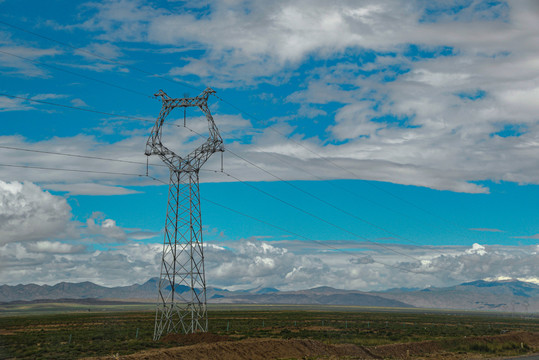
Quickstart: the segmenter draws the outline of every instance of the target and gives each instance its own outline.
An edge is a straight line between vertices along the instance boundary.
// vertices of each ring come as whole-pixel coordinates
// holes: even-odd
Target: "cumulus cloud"
[[[539,279],[538,277],[534,277],[516,278],[516,279],[511,277],[505,276],[499,276],[497,277],[492,277],[486,278],[483,280],[488,281],[506,281],[515,280],[532,283],[538,285],[539,285]]]
[[[473,254],[484,255],[487,253],[485,247],[485,246],[475,243],[474,243],[471,249],[466,250],[466,254]]]
[[[365,290],[381,290],[406,285],[412,287],[445,286],[486,278],[498,279],[513,278],[531,282],[538,277],[536,266],[538,256],[534,246],[523,247],[494,245],[487,248],[476,243],[472,247],[456,246],[406,246],[394,244],[386,245],[391,249],[409,254],[419,260],[415,261],[367,243],[344,242],[338,247],[347,249],[341,251],[302,241],[263,241],[252,239],[246,239],[240,241],[206,242],[205,251],[206,278],[209,286],[233,289],[249,289],[259,287],[276,287],[282,290],[303,289],[326,285],[339,288]],[[60,281],[91,281],[104,285],[125,285],[136,282],[141,283],[154,276],[158,276],[161,257],[161,244],[144,244],[132,242],[117,246],[107,251],[90,251],[58,244],[48,248],[49,244],[11,243],[0,246],[0,258],[2,266],[0,282],[12,284],[23,282],[54,283]],[[363,248],[362,252],[349,251],[359,247]],[[49,251],[41,251],[46,244]]]
[[[125,195],[139,193],[137,189],[131,187],[163,184],[144,176],[146,172],[146,159],[144,149],[150,130],[148,123],[139,123],[121,139],[112,143],[101,141],[94,136],[80,134],[70,137],[55,137],[38,141],[31,141],[19,135],[0,136],[0,149],[8,164],[23,167],[0,167],[0,178],[6,181],[15,181],[22,179],[37,183],[49,190],[66,192],[70,195]],[[194,111],[188,119],[188,125],[194,132],[181,127],[167,126],[163,133],[164,142],[180,155],[187,154],[204,141],[197,133],[204,135],[208,133],[207,120],[199,112]],[[231,115],[221,115],[219,119],[219,127],[230,136],[241,138],[252,131],[246,130],[248,121],[241,116]],[[151,157],[149,162],[150,174],[155,178],[168,179],[168,168],[156,157]],[[221,175],[206,173],[201,175],[202,181],[230,181]],[[183,125],[183,112],[178,111],[171,114],[167,121],[171,124],[177,123]],[[220,157],[215,155],[206,168],[220,169]],[[26,106],[24,102],[15,101],[5,108],[14,108]],[[106,122],[97,131],[108,133],[109,127]],[[117,123],[110,126],[117,134]],[[76,171],[54,171],[54,169],[67,169]],[[49,153],[67,154],[76,156],[53,155]],[[104,161],[103,159],[115,159],[121,161]],[[0,97],[0,112],[3,99],[9,99]],[[238,164],[240,168],[245,168],[244,164]],[[45,172],[43,168],[52,169]]]
[[[263,97],[275,104],[284,103],[292,111],[272,119],[270,129],[262,118],[253,131],[244,116],[213,113],[229,149],[284,179],[312,179],[315,173],[324,178],[355,178],[386,181],[461,192],[485,193],[489,190],[475,182],[487,179],[536,184],[539,177],[537,158],[539,127],[536,122],[539,69],[537,6],[532,0],[501,3],[471,1],[456,9],[449,2],[369,1],[251,1],[233,2],[211,1],[199,15],[186,4],[164,8],[144,0],[113,0],[84,4],[83,23],[65,27],[87,31],[98,39],[85,48],[107,57],[122,58],[118,43],[150,43],[157,51],[181,54],[164,72],[172,76],[195,75],[201,81],[227,87],[289,84],[289,79],[300,82],[298,87],[282,87],[282,93]],[[537,253],[526,248],[486,246],[405,248],[391,245],[416,257],[418,261],[394,257],[362,244],[361,256],[334,252],[298,243],[269,243],[248,240],[235,244],[208,246],[208,257],[217,256],[223,262],[209,262],[209,272],[217,285],[246,287],[254,285],[307,287],[328,284],[360,289],[392,287],[402,280],[414,286],[451,283],[493,276],[534,278]],[[130,252],[126,241],[152,235],[140,230],[125,230],[104,215],[92,217],[82,224],[73,222],[66,202],[27,182],[2,184],[1,200],[14,206],[4,207],[0,227],[2,254],[12,254],[18,265],[4,257],[2,264],[13,264],[13,279],[26,279],[42,263],[42,269],[62,269],[66,279],[98,279],[111,284],[121,281],[110,274],[134,268],[129,279],[149,273],[158,266],[154,249],[142,244]],[[1,168],[1,178],[7,182],[22,179],[40,183],[43,188],[78,195],[123,195],[137,192],[131,187],[153,183],[136,175],[145,173],[143,150],[149,129],[143,125],[121,135],[123,139],[109,144],[90,134],[30,141],[19,136],[0,136],[1,145],[41,150],[119,158],[132,163],[95,162],[72,158],[2,149],[13,164],[103,171],[97,174]],[[103,243],[120,242],[119,246],[109,252],[93,251],[57,240],[73,226],[82,227],[81,236],[93,236]],[[226,155],[226,170],[244,180],[273,180],[267,173],[247,167],[241,159]],[[58,55],[57,50],[16,46],[1,32],[0,41],[8,50],[33,59]],[[0,55],[0,65],[17,75],[48,76],[32,66],[25,68],[12,57]],[[188,153],[198,138],[190,132],[174,133],[169,128],[163,136],[178,139],[177,153]],[[40,107],[17,99],[0,97],[0,111],[17,111]],[[96,71],[118,70],[118,66],[99,62],[73,65]],[[299,116],[317,120],[323,129],[313,136],[308,120],[303,128]],[[115,119],[94,129],[99,135],[110,134]],[[205,173],[203,181],[231,181],[227,176]],[[196,132],[204,131],[205,122],[196,117],[189,125]],[[152,175],[166,178],[168,169],[150,165]],[[219,169],[219,158],[213,157],[206,167]],[[200,56],[192,53],[181,58],[185,49],[197,49]],[[53,99],[54,94],[43,94],[33,98]],[[241,273],[234,285],[229,274]],[[123,177],[105,172],[133,174]],[[71,103],[86,106],[75,97]],[[19,234],[13,229],[27,224]],[[478,232],[498,229],[474,228]],[[170,120],[182,121],[176,113]],[[40,281],[51,281],[44,274]]]
[[[86,251],[86,246],[81,244],[69,244],[64,242],[54,241],[36,241],[34,242],[29,242],[25,245],[27,250],[31,252],[38,253],[66,254],[79,253]]]
[[[313,179],[298,170],[304,168],[315,170],[328,163],[314,153],[331,160],[332,171],[324,175],[333,178],[356,178],[394,182],[460,192],[487,193],[488,189],[474,182],[485,180],[536,183],[539,176],[535,159],[539,128],[536,123],[538,63],[536,6],[530,1],[514,1],[502,6],[483,2],[470,2],[455,8],[439,3],[413,3],[396,0],[356,2],[345,0],[330,3],[323,1],[224,2],[210,1],[206,12],[199,14],[188,5],[163,7],[143,0],[115,0],[106,2],[85,4],[84,23],[72,25],[96,35],[104,42],[87,45],[89,50],[114,58],[122,56],[116,42],[145,42],[166,50],[198,48],[201,58],[186,57],[169,69],[170,76],[197,74],[202,82],[209,80],[224,87],[242,85],[255,86],[266,81],[276,86],[292,76],[300,77],[300,87],[285,89],[279,100],[297,106],[297,111],[269,129],[262,127],[252,130],[248,121],[240,116],[213,114],[230,149],[285,179]],[[133,191],[110,184],[111,176],[102,175],[93,187],[80,179],[52,185],[56,191],[63,186],[74,194],[124,194]],[[103,147],[102,153],[113,153],[132,159],[144,146],[144,135]],[[227,157],[227,169],[245,180],[269,180],[268,175],[249,168],[240,160]],[[302,134],[313,132],[297,124],[298,116],[319,119],[328,126],[316,136]],[[29,106],[11,99],[0,98],[0,110],[21,109]],[[180,136],[179,153],[191,150],[193,138],[189,134]],[[507,126],[526,130],[513,136],[499,136]],[[209,174],[203,181],[227,181],[231,179]],[[93,144],[86,140],[82,149],[98,154]],[[211,159],[209,165],[219,169],[218,160]],[[80,145],[75,137],[64,140]],[[275,162],[276,153],[286,164]],[[157,176],[167,174],[156,167]],[[44,181],[38,176],[31,181]],[[291,143],[289,137],[301,145]]]
[[[25,283],[54,284],[63,281],[79,282],[84,281],[91,281],[98,284],[116,286],[130,284],[147,280],[150,276],[155,276],[159,272],[160,247],[156,245],[131,244],[112,251],[92,251],[88,248],[74,247],[65,244],[21,243],[0,244],[0,283],[11,284]]]
[[[44,191],[38,186],[32,183],[26,182],[8,182],[0,181],[0,243],[5,243],[21,241],[46,239],[65,235],[71,225],[71,208],[64,198],[52,195],[48,192]]]
[[[59,254],[66,253],[80,252],[86,249],[86,244],[91,239],[91,243],[121,243],[131,239],[141,240],[155,237],[159,233],[138,229],[128,229],[118,226],[115,220],[107,217],[104,213],[95,212],[87,219],[85,224],[74,220],[71,208],[64,197],[54,195],[35,184],[28,182],[5,182],[0,180],[0,244],[17,243],[24,244],[26,250],[34,252]]]
[[[94,212],[91,217],[86,220],[86,225],[85,234],[91,236],[92,240],[99,243],[108,242],[125,242],[127,239],[127,235],[125,230],[117,226],[115,220],[106,217],[104,213],[98,212]]]
[[[51,190],[68,192],[75,195],[123,195],[138,192],[118,185],[119,184],[140,184],[143,179],[137,175],[145,172],[146,163],[143,154],[145,140],[142,136],[112,144],[99,143],[92,135],[78,135],[71,137],[55,137],[47,140],[31,142],[20,136],[0,136],[0,143],[2,154],[8,159],[10,164],[28,166],[38,168],[14,168],[4,167],[0,168],[0,177],[7,181],[14,181],[22,179],[38,183]],[[111,153],[116,153],[115,158],[133,162],[105,162],[101,160],[86,159],[82,161],[80,157],[53,155],[45,153],[43,151],[66,154],[111,158]],[[59,171],[45,171],[41,168],[82,170],[81,172]],[[118,175],[114,173],[134,174],[132,177]],[[86,170],[99,172],[87,174]],[[16,149],[25,149],[30,151],[21,151]],[[147,183],[152,182],[148,178]]]
[[[405,6],[399,1],[353,3],[345,0],[330,4],[316,1],[303,3],[281,1],[269,3],[244,2],[236,4],[210,3],[210,13],[201,17],[153,9],[147,22],[138,21],[137,15],[143,8],[143,2],[133,2],[115,28],[106,6],[98,9],[95,25],[114,38],[128,40],[121,25],[134,22],[146,30],[141,33],[148,41],[177,46],[188,41],[198,41],[206,50],[205,60],[191,59],[184,68],[173,70],[175,74],[197,73],[201,78],[217,78],[224,72],[228,81],[236,75],[242,81],[252,81],[296,68],[308,56],[337,59],[348,49],[373,52],[373,60],[360,62],[343,58],[336,65],[310,70],[313,75],[306,87],[287,96],[286,100],[306,110],[310,104],[341,103],[327,131],[337,140],[348,140],[345,144],[337,146],[301,139],[302,144],[325,157],[337,161],[346,169],[369,169],[368,174],[359,170],[345,171],[338,169],[331,173],[336,177],[354,177],[396,182],[462,192],[483,193],[489,190],[471,182],[488,179],[535,183],[537,176],[531,151],[537,147],[535,139],[538,129],[534,121],[536,102],[532,100],[539,69],[535,60],[538,49],[531,43],[538,26],[527,12],[531,5],[526,2],[513,3],[505,7],[468,4],[451,17],[428,15],[445,13],[443,7],[434,12],[417,4]],[[311,154],[291,145],[284,145],[284,139],[265,130],[252,141],[260,147],[257,155],[277,149],[293,161],[296,156],[316,166]],[[514,122],[529,129],[517,139],[492,136],[505,124]],[[276,168],[277,175],[286,178],[302,178],[300,174]],[[417,51],[428,55],[410,55],[408,44],[417,44]],[[470,99],[457,95],[478,92],[485,98]],[[303,130],[291,128],[285,135]],[[314,115],[324,114],[325,110],[321,107]],[[440,49],[449,48],[446,54]],[[309,117],[314,114],[302,112]]]

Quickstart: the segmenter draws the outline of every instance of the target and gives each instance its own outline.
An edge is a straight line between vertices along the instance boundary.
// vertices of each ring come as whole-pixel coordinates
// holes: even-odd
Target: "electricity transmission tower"
[[[170,172],[169,190],[160,276],[158,288],[158,301],[155,321],[154,340],[158,340],[163,334],[174,332],[192,333],[208,331],[208,325],[206,303],[206,293],[199,186],[199,170],[212,154],[219,151],[224,151],[223,142],[207,105],[208,96],[216,91],[208,88],[197,97],[171,98],[161,90],[155,96],[161,98],[162,108],[146,145],[145,156],[158,155],[169,168]],[[209,131],[209,136],[206,142],[183,158],[162,144],[163,125],[166,118],[174,108],[184,108],[184,121],[187,107],[197,107],[206,115]]]

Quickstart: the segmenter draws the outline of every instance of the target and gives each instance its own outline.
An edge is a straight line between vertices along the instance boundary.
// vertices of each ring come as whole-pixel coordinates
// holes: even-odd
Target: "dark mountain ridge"
[[[388,307],[415,307],[428,308],[533,312],[539,311],[539,285],[515,280],[493,281],[478,280],[444,288],[431,287],[420,290],[402,288],[376,292],[367,292],[337,289],[326,286],[296,291],[279,291],[278,289],[258,287],[253,289],[234,291],[212,287],[207,287],[207,298],[209,303],[270,304],[375,306]],[[152,278],[142,284],[116,287],[100,286],[88,281],[79,283],[62,282],[55,285],[20,284],[13,286],[0,284],[0,302],[67,299],[104,299],[155,300],[157,296],[158,278]],[[179,285],[178,289],[181,293],[190,289],[186,286]]]

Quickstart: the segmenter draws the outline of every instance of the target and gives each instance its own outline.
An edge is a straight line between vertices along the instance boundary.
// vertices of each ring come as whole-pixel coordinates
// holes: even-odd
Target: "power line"
[[[5,149],[12,150],[46,154],[62,156],[88,159],[93,159],[97,160],[106,161],[126,163],[140,165],[147,165],[161,167],[168,167],[163,164],[155,164],[137,161],[126,160],[120,159],[116,159],[93,156],[84,155],[67,153],[55,152],[41,150],[31,149],[9,146],[0,145],[0,149]],[[215,170],[200,169],[200,171],[215,172]]]
[[[141,121],[148,122],[155,124],[155,120],[126,115],[122,115],[101,111],[73,106],[55,103],[41,100],[37,100],[25,97],[12,95],[4,93],[0,93],[0,97],[1,96],[33,102],[47,105],[59,107],[75,110],[93,113],[131,120]],[[164,123],[164,125],[176,127],[180,128],[184,126],[176,124],[168,123]]]
[[[358,216],[343,209],[319,197],[312,193],[307,191],[280,177],[264,169],[263,168],[233,152],[229,149],[227,149],[228,152],[242,160],[257,168],[275,178],[283,182],[297,190],[340,212],[349,216],[364,223],[376,228],[396,237],[409,242],[417,245],[421,245],[420,244],[412,240],[403,237],[389,230],[384,228]]]
[[[32,102],[53,106],[67,108],[69,109],[82,111],[104,115],[131,120],[136,120],[141,121],[150,122],[154,123],[156,121],[154,120],[137,117],[132,116],[115,114],[96,110],[89,109],[73,106],[55,103],[50,102],[41,100],[37,100],[25,97],[12,95],[4,93],[0,93],[0,96],[3,96],[15,99],[19,99]]]
[[[412,242],[412,241],[402,237],[386,229],[361,218],[349,212],[326,201],[311,193],[306,191],[279,177],[260,167],[248,160],[232,152],[236,156],[246,162],[258,168],[282,181],[296,189],[337,210],[365,223],[398,237],[404,240]],[[407,256],[419,262],[420,260],[403,253],[397,252],[378,243],[372,241],[362,236],[350,231],[309,212],[279,198],[264,191],[228,173],[223,172],[228,176],[233,178],[257,190],[294,208],[330,225],[364,240],[372,243],[399,254],[400,255]],[[145,165],[143,164],[145,163],[126,160],[114,159],[100,157],[54,152],[5,146],[0,145],[0,148],[23,151],[56,155],[80,158],[92,159]],[[15,165],[4,165],[2,166],[23,167],[41,169],[53,169],[40,167]],[[186,128],[200,136],[202,135],[189,128]],[[78,172],[93,172],[82,170]],[[120,175],[127,175],[120,173],[114,173]],[[94,172],[95,173],[107,173],[105,172]],[[68,171],[78,171],[76,170],[65,170]],[[213,170],[206,170],[208,171],[217,172]],[[129,174],[134,176],[136,174]]]
[[[378,202],[368,198],[360,195],[353,191],[342,186],[340,186],[329,180],[321,177],[307,170],[300,167],[295,166],[292,162],[286,161],[283,157],[273,153],[269,152],[261,152],[264,154],[272,157],[290,166],[292,166],[296,169],[301,171],[311,176],[316,179],[324,182],[335,188],[339,189],[348,193],[356,197],[361,200],[367,201],[380,207],[384,209],[395,213],[403,217],[412,218],[412,217],[408,215],[393,209],[382,204]],[[253,145],[249,145],[254,149],[264,150]],[[233,154],[229,148],[227,151]],[[237,138],[232,138],[239,141],[241,140]],[[226,134],[228,133],[223,131],[222,133]]]
[[[112,63],[123,66],[125,67],[150,76],[159,78],[163,80],[182,85],[182,86],[201,92],[198,88],[187,83],[179,81],[175,79],[171,79],[160,75],[155,74],[126,63],[108,58],[104,56],[93,53],[92,52],[79,47],[76,47],[65,42],[60,41],[47,36],[42,35],[37,33],[12,24],[0,20],[0,24],[1,24],[32,35],[61,45],[91,56]]]
[[[195,90],[200,91],[198,88],[180,81],[152,73],[134,66],[93,53],[89,51],[52,38],[37,33],[9,23],[0,20],[0,24],[4,25],[35,36],[54,42],[72,49],[106,61],[127,67],[142,73],[184,86]],[[357,174],[337,164],[330,159],[323,156],[294,140],[289,138],[284,134],[270,127],[267,127],[271,130],[282,136],[286,139],[293,142],[319,157],[322,159],[327,161],[338,168],[351,174],[355,177],[359,177]],[[411,202],[398,196],[393,193],[374,184],[367,180],[365,180],[367,184],[400,200],[418,209],[442,220],[447,221],[446,219],[442,218],[435,214],[418,206]],[[240,112],[257,121],[261,121],[257,117],[244,110],[225,99],[214,94],[213,95],[218,99]],[[125,90],[131,91],[131,90],[111,84],[110,85],[121,88]],[[118,116],[113,114],[103,113],[107,115]],[[81,110],[89,110],[87,109],[78,108]],[[64,106],[64,107],[73,108],[75,107]],[[101,82],[100,80],[92,79],[93,80]],[[57,104],[56,106],[62,106]],[[20,56],[14,55],[21,58]]]
[[[266,128],[280,135],[288,141],[290,141],[301,147],[320,158],[327,161],[336,167],[352,175],[357,178],[361,177],[352,171],[337,164],[330,159],[310,149],[304,145],[286,136],[286,135],[270,126]],[[396,198],[413,206],[431,215],[436,216],[436,215],[431,213],[426,210],[421,208],[405,199],[402,198],[385,189],[383,189],[373,184],[369,181],[365,180],[369,185],[373,186],[381,191],[385,192]],[[260,122],[261,120],[255,116],[226,100],[221,97],[214,95],[218,99],[242,113],[255,120]]]
[[[286,205],[312,217],[329,225],[363,240],[376,245],[400,255],[410,258],[416,261],[420,261],[420,260],[407,254],[397,251],[378,243],[372,241],[363,236],[342,227],[334,223],[308,211],[297,206],[289,202],[267,192],[255,186],[232,175],[226,172],[222,172],[226,175],[240,182],[265,195],[285,204]]]
[[[183,84],[185,86],[200,91],[196,88],[188,84],[161,76],[153,74],[149,72],[127,64],[101,56],[80,48],[75,47],[71,45],[33,32],[2,21],[0,23],[16,29],[68,47],[80,52],[85,53],[97,58],[113,63],[118,64],[151,76],[160,78],[167,81]],[[123,118],[153,122],[154,121],[130,116],[125,116],[93,110],[58,104],[4,94],[0,94],[1,95],[13,98],[23,99],[29,101],[56,106],[101,114]],[[376,187],[380,190],[388,193],[400,200],[407,202],[411,205],[425,211],[414,204],[393,194],[388,191],[368,182],[372,186]],[[258,120],[257,118],[229,102],[219,97],[217,98],[235,108],[241,112],[246,114],[253,119]],[[137,175],[135,174],[127,174],[107,172],[101,172],[82,170],[64,170],[67,171],[90,172],[106,174],[104,173],[123,175]],[[294,142],[308,150],[311,151],[303,145],[293,140],[288,138],[283,134],[270,127],[269,129],[276,132],[289,140]],[[37,168],[55,170],[60,170],[62,169],[43,168],[39,167],[21,166],[13,166],[16,167],[20,167]],[[321,155],[317,154],[320,158],[327,160],[334,165],[336,164]],[[114,85],[109,83],[87,77],[88,78],[109,85]],[[63,154],[67,156],[84,157],[82,156],[76,156],[73,154]],[[101,160],[110,160],[115,161],[117,160],[101,158]],[[115,86],[124,90],[130,90],[126,88]],[[335,207],[334,205],[328,203],[330,206]],[[356,215],[350,214],[348,215],[356,217],[354,216]],[[2,165],[6,167],[11,165]],[[64,71],[60,69],[56,68],[57,70]],[[434,213],[430,215],[436,216]],[[379,227],[380,229],[384,230],[383,228]],[[317,197],[311,194],[311,196]],[[354,173],[350,172],[356,176]],[[365,221],[359,218],[358,219]]]
[[[369,185],[395,198],[400,201],[412,206],[413,207],[452,226],[460,230],[463,230],[460,225],[419,206],[410,201],[399,196],[390,191],[379,186],[368,180],[363,180]],[[354,178],[361,178],[358,174],[346,168],[339,165],[330,158],[324,156],[310,149],[301,143],[287,136],[281,132],[270,126],[266,128],[280,135],[285,139],[292,142],[318,157],[319,158],[326,161],[335,167],[348,173],[354,176]],[[255,120],[260,122],[261,120],[257,117],[224,99],[214,94],[215,97],[238,111]]]
[[[56,152],[24,148],[8,146],[0,145],[0,148],[4,149],[20,151],[39,153],[54,155],[70,157],[89,159],[118,162],[141,165],[147,165],[147,162],[129,161],[131,160],[114,159],[101,157],[76,154]],[[150,164],[153,166],[157,166],[166,167],[166,165],[160,164]]]
[[[206,198],[202,197],[200,198],[216,206],[217,206],[245,217],[256,221],[279,230],[306,240],[310,242],[318,244],[336,251],[342,252],[361,259],[366,258],[370,258],[371,262],[377,263],[384,266],[393,268],[407,272],[417,274],[425,274],[435,276],[434,274],[430,273],[419,272],[385,263],[377,261],[368,256],[359,256],[355,254],[330,245],[319,240],[315,240],[300,234],[291,231],[279,226],[240,211]],[[163,184],[168,185],[167,183],[159,179],[154,177],[148,176],[150,178]]]
[[[360,259],[369,258],[369,256],[365,256],[361,257],[356,254],[344,250],[330,245],[319,240],[315,240],[307,237],[300,234],[295,233],[283,228],[268,222],[244,213],[237,210],[216,202],[203,197],[201,197],[203,200],[223,208],[227,210],[251,219],[269,226],[280,230],[288,233],[292,235],[300,237],[310,242],[318,244],[331,249],[337,251],[348,254],[352,256]],[[407,272],[417,274],[425,274],[435,276],[434,274],[430,273],[419,272],[396,266],[374,260],[370,256],[370,260],[375,263]]]
[[[141,177],[145,177],[145,175],[130,173],[111,172],[107,171],[86,170],[78,169],[56,168],[36,166],[26,165],[2,164],[0,166],[7,167],[19,168],[36,169],[42,170],[63,171],[69,172],[86,173],[91,173],[100,174],[113,175],[132,176]]]
[[[263,193],[268,196],[280,201],[287,205],[292,207],[315,218],[341,230],[349,233],[368,242],[375,244],[400,255],[406,256],[420,262],[420,260],[386,247],[381,244],[374,242],[364,237],[339,226],[277,197],[262,190],[230,174],[223,172],[226,175]],[[80,158],[119,162],[134,164],[140,164],[144,165],[145,163],[126,160],[115,159],[64,153],[46,151],[5,146],[0,145],[0,148],[23,151],[56,155]],[[305,191],[302,189],[282,179],[280,180],[284,182],[322,202],[337,210],[345,213],[372,226],[376,227],[389,233],[392,233],[385,229],[360,218],[324,200],[319,198],[315,195]],[[142,176],[135,174],[117,173],[69,169],[59,169],[43,167],[16,165],[0,164],[2,166],[29,168],[52,170],[61,170],[75,172],[81,172],[105,174],[127,175],[136,176]],[[241,158],[245,161],[253,165],[255,165],[248,160]],[[211,172],[218,173],[218,171],[212,170],[205,170]]]
[[[225,209],[229,211],[240,215],[253,220],[287,233],[301,238],[312,243],[315,243],[331,249],[337,251],[348,254],[352,256],[360,259],[369,258],[372,262],[377,263],[384,266],[393,268],[407,272],[411,273],[424,275],[428,275],[436,277],[435,275],[431,273],[419,272],[385,263],[377,261],[368,256],[359,256],[355,254],[330,245],[319,240],[315,240],[308,237],[291,231],[266,221],[227,206],[206,198],[202,197],[200,198],[214,205]],[[159,179],[154,177],[148,176],[155,181],[157,181],[163,184],[168,185],[167,183]]]
[[[84,170],[78,169],[56,168],[22,165],[4,164],[0,164],[0,166],[7,167],[34,169],[44,170],[61,171],[83,173],[108,174],[115,175],[133,176],[140,177],[147,177],[155,181],[168,185],[167,183],[157,178],[143,174],[129,173],[125,173],[102,171]],[[351,253],[330,245],[318,240],[311,239],[305,236],[293,232],[268,222],[257,218],[211,200],[204,198],[203,199],[215,205],[249,218],[265,224],[280,230],[307,240],[341,252],[347,253],[355,257],[362,258],[366,258],[369,256],[360,257],[355,254]],[[375,260],[370,257],[370,260],[381,265],[416,274],[424,274],[434,276],[434,274],[415,271],[381,262]]]
[[[37,100],[0,93],[2,95],[14,98],[22,99],[39,103],[50,105],[63,107],[71,109],[85,111],[119,117],[137,120],[155,122],[152,120],[128,116],[120,116],[105,112],[66,105],[59,104]],[[318,219],[353,235],[360,238],[382,247],[385,247],[378,243],[372,241],[362,236],[341,227],[315,215],[305,210],[300,210]],[[369,222],[343,210],[331,204],[329,205],[333,207],[366,223],[373,225]],[[264,192],[265,194],[299,210],[296,206],[276,197],[268,193]],[[229,176],[256,189],[259,189],[245,182],[229,174],[226,174]],[[300,190],[319,200],[327,204],[330,204],[316,196],[302,190]],[[397,252],[398,254],[409,257],[417,261],[420,260],[403,253]],[[390,233],[390,231],[376,225],[375,226],[378,228]],[[200,136],[202,135],[187,127],[187,129]],[[272,174],[274,176],[282,181],[284,180]],[[405,239],[400,236],[396,235],[400,238]],[[396,252],[396,251],[391,249],[391,251]],[[286,183],[290,184],[290,183],[285,181]],[[254,163],[247,161],[252,164]],[[235,154],[236,156],[240,156]]]
[[[228,173],[222,172],[226,175],[258,191],[295,209],[317,219],[318,220],[355,236],[365,241],[381,247],[387,250],[412,259],[419,262],[420,260],[407,254],[399,252],[381,244],[372,241],[362,236],[348,230],[344,228],[301,208],[294,205],[271,194]],[[114,175],[145,177],[148,175],[144,175],[132,173],[126,173],[88,170],[76,169],[56,168],[26,165],[0,164],[0,166],[6,167],[21,168],[45,170],[61,171],[83,173],[88,173]],[[48,151],[31,150],[5,146],[0,146],[2,148],[51,154],[57,155],[70,156],[110,161],[117,161],[131,163],[138,163],[136,162],[106,158],[102,158],[89,156],[70,154],[47,152]],[[219,171],[212,170],[206,170],[216,173]],[[148,176],[156,181],[158,179]]]
[[[36,36],[72,49],[106,61],[127,67],[136,71],[174,83],[199,91],[199,89],[187,83],[152,73],[134,66],[93,53],[89,51],[52,38],[37,33],[9,23],[0,20],[0,24],[4,25],[29,34]],[[460,226],[436,214],[417,205],[412,202],[397,195],[390,191],[372,183],[371,181],[365,180],[366,183],[382,192],[386,193],[393,197],[445,222],[450,223],[459,228]],[[310,149],[304,145],[286,136],[286,135],[270,126],[268,129],[282,136],[289,141],[291,141],[313,154],[322,159],[325,160],[334,166],[350,174],[357,178],[361,177],[354,172],[337,164],[330,159]],[[214,94],[213,95],[218,99],[251,118],[257,121],[260,121],[260,119],[223,98]]]
[[[341,230],[349,233],[375,246],[381,247],[388,251],[404,256],[416,261],[421,262],[421,260],[407,254],[395,250],[350,231],[307,211],[285,201],[259,188],[228,173],[221,171],[201,169],[203,171],[216,173],[220,172],[258,191],[295,209]],[[125,173],[101,171],[44,167],[25,165],[0,164],[0,166],[8,167],[47,170],[87,173],[144,177],[148,177],[163,184],[168,185],[166,182],[152,176],[133,173]],[[100,160],[145,165],[145,163],[126,160],[97,157],[75,154],[61,153],[38,150],[20,148],[0,145],[0,148],[56,155]],[[302,235],[269,223],[212,201],[206,198],[205,200],[229,210],[284,231],[307,240],[321,244],[334,250],[342,251],[342,249],[336,248],[317,240],[311,239]],[[378,262],[383,265],[391,267],[396,266]],[[386,230],[374,224],[372,225],[383,230]],[[338,209],[335,205],[329,204],[334,208]],[[165,166],[159,164],[156,166]],[[355,216],[351,213],[350,216]]]
[[[139,95],[146,97],[146,98],[155,99],[154,97],[132,89],[127,88],[102,80],[98,79],[82,74],[68,70],[64,69],[48,64],[42,62],[37,60],[27,58],[22,56],[7,52],[3,50],[0,50],[0,53],[6,54],[11,56],[48,67],[55,70],[60,71],[80,77],[113,87],[119,89]]]
[[[384,228],[358,216],[343,209],[329,202],[310,192],[305,190],[282,178],[263,168],[249,160],[237,154],[228,148],[227,151],[238,158],[262,171],[267,174],[273,177],[299,191],[336,210],[357,220],[376,228],[396,237],[414,244],[417,245],[422,245],[414,241],[403,237],[389,230]],[[186,126],[186,128],[190,131],[202,137],[202,135]]]

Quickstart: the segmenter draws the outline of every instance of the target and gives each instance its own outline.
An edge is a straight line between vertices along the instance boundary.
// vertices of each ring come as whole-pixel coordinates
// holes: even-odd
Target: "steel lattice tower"
[[[206,332],[208,328],[206,301],[206,293],[199,185],[199,170],[213,153],[224,150],[220,135],[207,105],[209,95],[216,92],[208,87],[198,97],[171,98],[161,90],[155,96],[161,98],[162,108],[147,142],[145,152],[147,156],[158,155],[169,168],[170,172],[169,192],[158,294],[158,301],[155,321],[154,340],[158,340],[163,334],[174,332],[192,333],[197,332]],[[209,129],[209,136],[205,143],[198,147],[185,157],[180,157],[161,143],[162,129],[165,119],[174,108],[198,107],[206,116]]]

